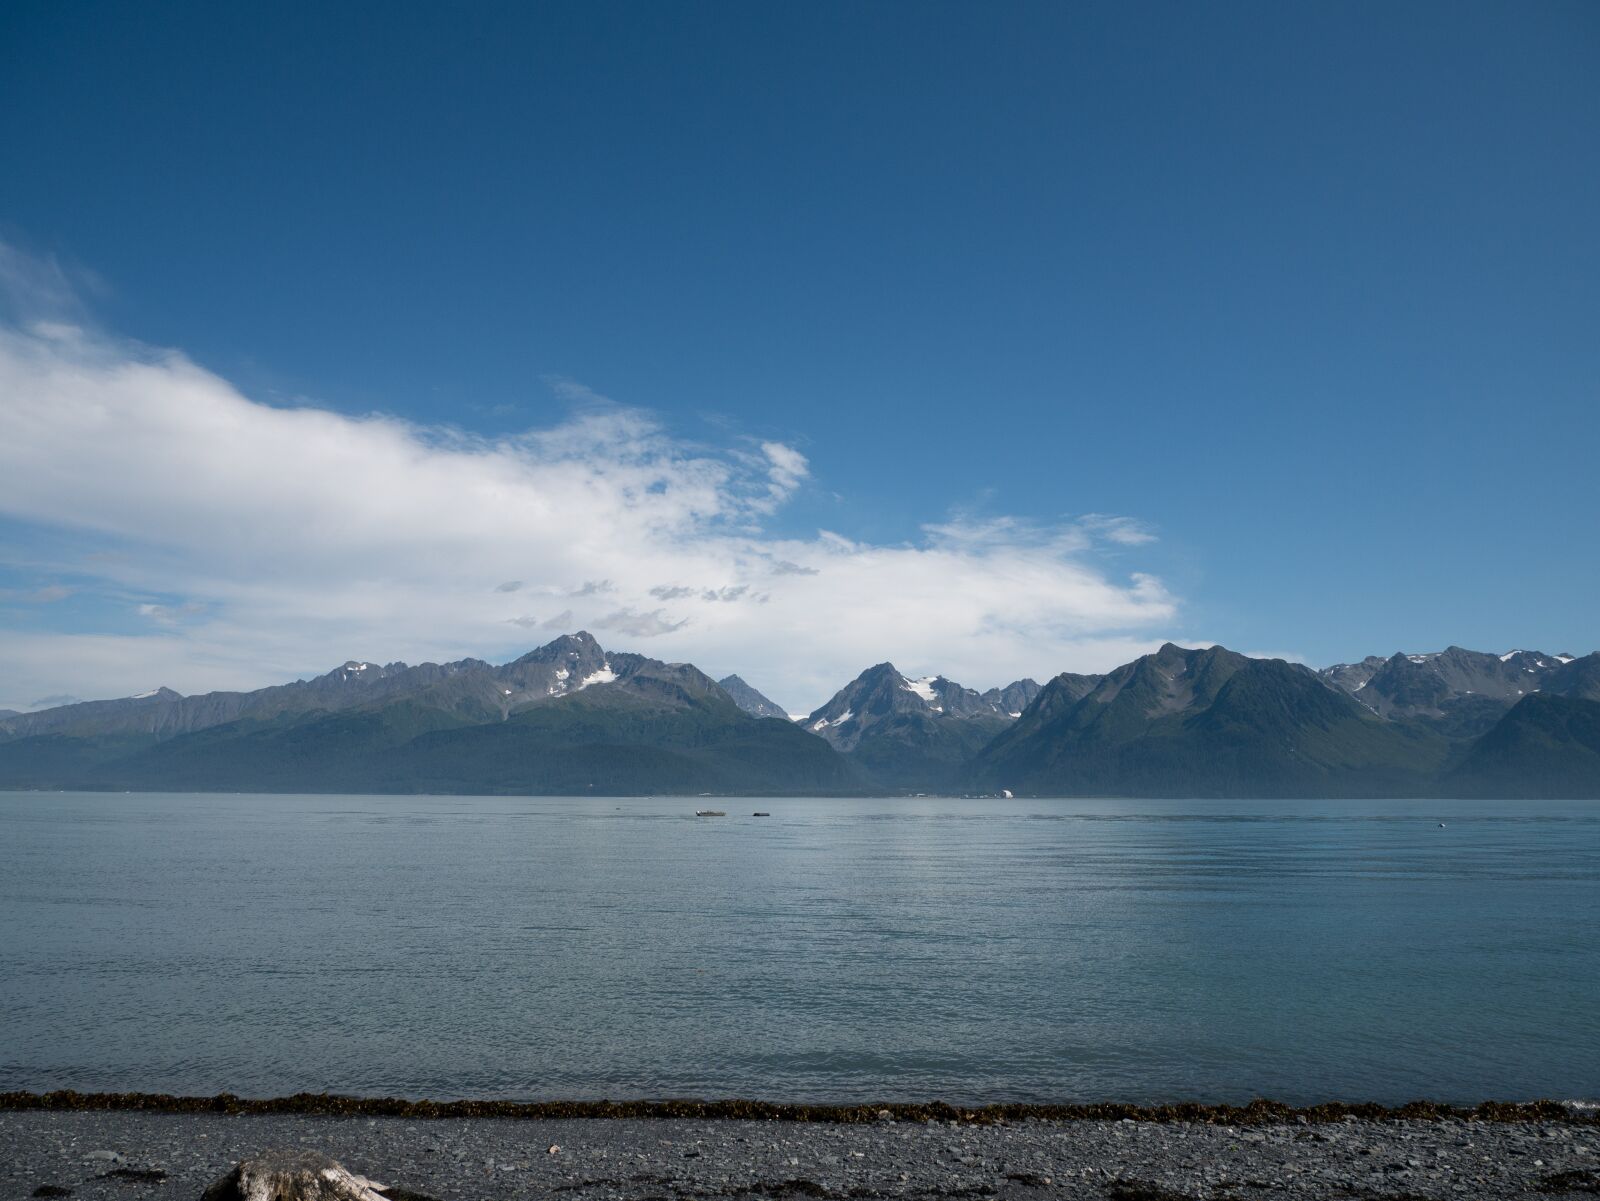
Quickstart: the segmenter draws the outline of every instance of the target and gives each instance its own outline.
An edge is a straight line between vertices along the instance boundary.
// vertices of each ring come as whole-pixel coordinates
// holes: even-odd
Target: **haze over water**
[[[0,794],[0,1087],[277,1095],[303,1090],[442,1098],[755,1097],[777,1100],[1241,1100],[1594,1098],[1600,1087],[1600,808],[1591,803],[662,799]],[[694,818],[709,803],[728,817]]]

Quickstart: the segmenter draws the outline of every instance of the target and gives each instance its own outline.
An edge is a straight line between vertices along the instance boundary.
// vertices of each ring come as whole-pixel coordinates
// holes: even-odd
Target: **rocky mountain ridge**
[[[984,748],[971,766],[971,778],[1029,792],[1091,793],[1129,788],[1144,795],[1180,788],[1189,795],[1235,795],[1249,788],[1287,797],[1312,792],[1325,795],[1412,787],[1412,766],[1419,777],[1439,765],[1428,748],[1411,746],[1377,717],[1306,669],[1278,660],[1253,659],[1219,647],[1184,649],[1170,643],[1100,678],[1074,698],[1082,685],[1065,681],[1046,706],[1041,704]]]
[[[851,749],[875,724],[898,715],[918,715],[930,718],[971,719],[975,718],[1016,719],[1039,692],[1039,685],[1029,678],[980,693],[939,675],[912,679],[901,674],[891,663],[884,662],[867,669],[801,722],[805,726],[840,748]]]
[[[1600,795],[1600,654],[1484,653],[1454,647],[1314,670],[1279,660],[1254,659],[1220,648],[1163,647],[1101,676],[1063,673],[1040,685],[1027,679],[981,693],[938,675],[911,679],[886,662],[870,667],[798,724],[736,675],[717,683],[694,667],[606,649],[580,631],[498,666],[474,659],[416,665],[350,660],[322,676],[259,690],[184,696],[163,688],[120,700],[83,702],[27,713],[0,713],[0,787],[187,787],[330,791],[714,791],[807,792],[1009,791],[1047,795]]]
[[[886,788],[944,790],[955,784],[962,766],[994,735],[1021,716],[1040,689],[1031,678],[980,693],[941,676],[909,678],[885,661],[866,670],[800,723],[850,759],[868,780]]]
[[[265,720],[288,713],[333,712],[404,698],[482,719],[504,718],[521,707],[574,694],[595,684],[635,679],[651,660],[625,653],[607,654],[588,632],[562,636],[500,667],[471,658],[443,664],[372,663],[353,659],[319,677],[247,692],[216,692],[186,696],[164,687],[128,698],[85,702],[0,718],[0,732],[16,736],[47,734],[153,734],[165,738],[243,719]]]
[[[1515,650],[1498,655],[1451,646],[1440,652],[1417,654],[1396,653],[1387,659],[1369,657],[1357,664],[1340,664],[1322,670],[1317,674],[1380,714],[1442,716],[1447,705],[1474,695],[1512,703],[1519,697],[1541,689],[1546,681],[1576,660],[1571,654],[1547,655],[1541,652]]]
[[[757,717],[784,719],[788,719],[789,715],[779,706],[735,674],[726,677],[718,681],[719,686],[725,691],[743,711]]]

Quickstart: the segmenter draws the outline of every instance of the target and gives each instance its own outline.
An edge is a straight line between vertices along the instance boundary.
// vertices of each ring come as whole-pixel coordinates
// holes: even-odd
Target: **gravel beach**
[[[1600,1127],[1584,1123],[1370,1120],[1233,1126],[1181,1122],[1029,1120],[992,1125],[890,1120],[855,1125],[818,1122],[664,1119],[439,1119],[127,1112],[17,1112],[0,1113],[0,1200],[69,1195],[77,1201],[191,1201],[236,1162],[266,1148],[314,1148],[391,1188],[442,1200],[548,1198],[576,1201],[656,1201],[750,1197],[1104,1199],[1111,1201],[1160,1201],[1167,1198],[1413,1198],[1590,1197],[1600,1194]]]

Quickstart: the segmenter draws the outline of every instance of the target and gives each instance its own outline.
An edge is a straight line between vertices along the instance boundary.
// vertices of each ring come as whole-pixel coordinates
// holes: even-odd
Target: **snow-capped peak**
[[[932,686],[938,676],[933,677],[926,677],[913,680],[907,680],[902,684],[902,688],[913,693],[925,702],[931,704],[936,704],[936,695]]]

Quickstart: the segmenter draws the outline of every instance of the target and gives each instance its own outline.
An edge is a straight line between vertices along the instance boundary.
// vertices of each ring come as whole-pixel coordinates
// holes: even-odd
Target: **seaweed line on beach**
[[[424,1100],[356,1097],[325,1093],[300,1093],[278,1098],[250,1099],[224,1093],[208,1097],[133,1092],[95,1093],[60,1090],[42,1093],[18,1091],[0,1093],[0,1111],[141,1111],[174,1113],[283,1114],[440,1119],[464,1118],[551,1119],[658,1119],[751,1120],[859,1124],[883,1121],[952,1122],[987,1125],[1029,1120],[1183,1122],[1231,1126],[1385,1120],[1459,1120],[1489,1122],[1557,1122],[1600,1126],[1600,1111],[1577,1109],[1551,1099],[1522,1102],[1485,1101],[1466,1108],[1421,1099],[1393,1107],[1372,1103],[1330,1102],[1301,1108],[1261,1098],[1240,1106],[1188,1102],[1148,1106],[1115,1103],[1067,1104],[1006,1103],[964,1108],[940,1102],[842,1105],[786,1104],[743,1099],[706,1100],[586,1101]]]

